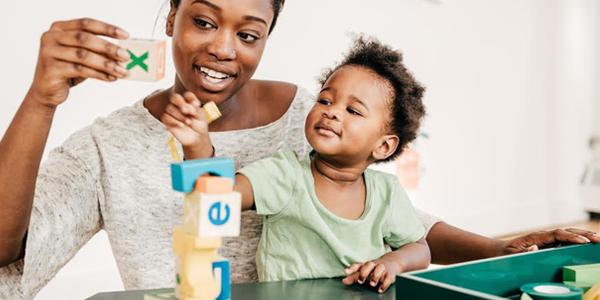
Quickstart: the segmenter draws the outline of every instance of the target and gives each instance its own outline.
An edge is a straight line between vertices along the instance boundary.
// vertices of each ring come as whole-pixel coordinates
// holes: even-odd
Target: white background
[[[578,182],[589,155],[586,143],[595,127],[600,129],[599,110],[599,29],[600,4],[593,0],[439,0],[366,1],[350,0],[288,0],[255,77],[288,81],[316,90],[316,80],[322,69],[333,64],[347,47],[350,32],[363,32],[374,35],[404,52],[407,65],[427,88],[425,99],[429,114],[424,128],[431,138],[419,142],[425,173],[419,190],[412,193],[415,204],[455,225],[486,235],[497,235],[578,221],[585,217],[578,194]],[[155,21],[163,0],[125,1],[109,0],[97,1],[53,0],[49,1],[5,1],[0,25],[3,40],[0,52],[2,99],[0,103],[0,132],[4,133],[31,81],[37,56],[40,35],[56,20],[87,16],[100,19],[120,25],[136,37],[162,37],[162,27],[152,36]],[[154,90],[169,86],[174,74],[170,58],[167,78],[159,83],[120,82],[111,84],[90,81],[73,90],[70,100],[58,110],[48,143],[48,149],[57,146],[73,131],[122,106],[129,105]],[[114,290],[123,288],[105,235],[103,231],[38,295],[38,299],[56,299],[67,292],[68,298],[79,299],[104,290]]]

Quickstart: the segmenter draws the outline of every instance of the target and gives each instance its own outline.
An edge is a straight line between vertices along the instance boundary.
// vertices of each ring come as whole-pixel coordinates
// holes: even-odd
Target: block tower
[[[180,161],[172,138],[169,142],[173,157],[177,162],[171,164],[172,189],[185,193],[183,209],[183,224],[176,226],[173,231],[173,250],[176,257],[175,293],[150,293],[145,295],[145,300],[169,300],[173,299],[186,300],[226,300],[231,299],[230,264],[228,260],[219,256],[217,252],[221,244],[221,237],[227,237],[238,236],[240,231],[241,195],[233,190],[234,182],[234,163],[232,159],[224,158],[216,158]],[[217,108],[212,101],[203,107],[209,122],[221,116]]]

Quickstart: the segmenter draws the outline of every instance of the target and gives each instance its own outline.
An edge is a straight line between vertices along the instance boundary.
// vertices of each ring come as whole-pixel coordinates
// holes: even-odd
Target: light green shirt
[[[274,156],[253,163],[238,171],[248,178],[252,185],[257,213],[264,215],[263,229],[257,252],[257,268],[260,281],[272,281],[343,276],[343,269],[353,263],[375,259],[386,253],[386,244],[394,248],[398,248],[405,244],[417,241],[424,236],[425,230],[417,216],[407,196],[395,176],[374,170],[367,169],[364,174],[366,186],[366,203],[364,212],[359,219],[353,220],[341,218],[330,211],[317,199],[308,155],[301,160],[291,150],[280,150]]]

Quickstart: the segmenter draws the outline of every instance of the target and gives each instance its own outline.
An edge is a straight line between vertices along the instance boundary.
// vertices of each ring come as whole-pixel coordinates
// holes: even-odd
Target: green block
[[[576,282],[590,282],[595,283],[600,281],[600,263],[595,264],[591,264],[577,265],[567,266],[563,267],[563,281]]]
[[[580,282],[568,281],[564,281],[563,283],[570,286],[580,288],[584,291],[584,293],[588,291],[594,284],[595,283],[587,282]]]

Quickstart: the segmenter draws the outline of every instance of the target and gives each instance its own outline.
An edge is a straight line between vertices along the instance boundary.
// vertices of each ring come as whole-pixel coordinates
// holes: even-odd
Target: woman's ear
[[[392,155],[396,150],[399,144],[399,140],[398,136],[394,135],[384,135],[378,140],[375,148],[372,153],[373,158],[377,161],[385,159]]]
[[[171,7],[169,13],[167,17],[166,28],[166,35],[170,37],[174,36],[173,35],[175,18],[176,17],[177,9],[171,1]]]

